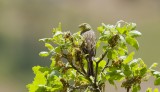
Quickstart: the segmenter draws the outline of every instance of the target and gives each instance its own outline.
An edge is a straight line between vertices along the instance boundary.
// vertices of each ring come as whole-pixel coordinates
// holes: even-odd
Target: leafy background
[[[136,57],[140,57],[146,62],[148,66],[155,62],[160,63],[160,53],[159,49],[160,45],[159,41],[160,37],[160,25],[159,27],[160,21],[160,0],[98,0],[53,0],[0,0],[0,74],[0,90],[3,92],[27,92],[25,85],[32,82],[34,75],[32,72],[31,67],[35,65],[40,65],[45,66],[51,64],[49,59],[39,57],[38,54],[41,50],[45,50],[45,49],[42,43],[38,42],[38,39],[46,37],[51,37],[51,32],[52,28],[57,26],[60,21],[64,30],[68,31],[75,32],[79,31],[78,26],[81,22],[86,22],[92,25],[93,29],[96,30],[99,25],[103,22],[106,24],[115,24],[119,20],[123,20],[129,22],[133,22],[137,23],[138,29],[142,34],[142,37],[138,38],[140,45],[140,50],[137,52],[136,50]],[[151,81],[142,84],[142,92],[148,87],[154,87],[152,79]],[[116,91],[114,87],[110,87],[110,85],[107,85],[107,88],[113,92],[120,92],[124,91],[120,89]],[[160,70],[160,68],[157,69]]]

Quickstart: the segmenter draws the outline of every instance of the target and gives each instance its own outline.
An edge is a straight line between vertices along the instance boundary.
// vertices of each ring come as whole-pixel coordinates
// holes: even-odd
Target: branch
[[[106,64],[104,68],[102,69],[101,73],[101,75],[104,71],[108,66],[110,60],[108,59]],[[101,81],[97,82],[100,83],[100,82]]]
[[[86,85],[76,86],[69,85],[70,88],[75,89],[84,89],[88,87],[90,85]]]
[[[110,60],[108,58],[106,65],[105,66],[102,70],[103,73],[104,71],[108,66]]]
[[[96,62],[98,63],[103,60],[106,55],[108,51],[107,49],[101,56],[101,58]]]
[[[97,80],[98,70],[98,66],[99,64],[104,58],[107,54],[108,50],[106,50],[101,56],[101,57],[96,63],[96,65],[95,76],[94,83],[95,87],[97,87],[97,83],[96,85]],[[108,62],[107,61],[107,63],[108,63]]]
[[[71,60],[70,61],[66,54],[62,53],[64,54],[62,56],[67,59],[69,63],[72,67],[73,68],[79,73],[83,75],[84,76],[86,75],[84,74],[75,67]]]
[[[129,92],[130,88],[129,86],[127,89],[127,92]]]
[[[80,62],[80,66],[82,70],[83,73],[86,74],[87,74],[84,68],[83,64],[83,60],[81,58]]]
[[[78,70],[74,64],[73,64],[71,60],[70,61],[66,54],[63,53],[62,56],[67,59],[69,63],[72,67],[74,69],[79,73],[81,74],[87,79],[91,82],[93,81],[87,76],[87,75],[83,73],[79,70]]]
[[[96,66],[95,77],[94,81],[94,85],[97,89],[97,83],[96,85],[97,78],[98,73],[97,75],[98,72],[98,68],[99,62],[96,62]]]
[[[78,72],[84,76],[86,75],[84,74],[75,67],[74,64],[69,61],[70,65]]]

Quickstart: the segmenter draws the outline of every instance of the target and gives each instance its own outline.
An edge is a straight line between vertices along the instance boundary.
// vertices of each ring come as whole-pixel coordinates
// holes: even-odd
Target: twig
[[[86,85],[76,86],[69,85],[70,88],[75,89],[84,89],[90,85]]]
[[[63,54],[63,57],[67,59],[69,63],[72,67],[73,68],[79,73],[83,75],[84,76],[86,75],[84,74],[76,68],[73,64],[71,60],[69,60],[66,54]]]
[[[107,49],[101,56],[101,58],[96,62],[98,63],[103,60],[106,55],[108,51]]]
[[[72,64],[69,60],[70,65],[78,72],[84,76],[86,75],[84,74],[76,68],[73,64],[73,62]]]
[[[130,88],[129,86],[127,89],[127,92],[129,92]]]
[[[74,69],[79,73],[81,74],[87,79],[91,82],[93,81],[88,77],[88,76],[77,69],[74,65],[71,60],[68,59],[67,55],[63,53],[63,55],[62,56],[67,59],[69,63],[72,67]]]
[[[97,83],[97,78],[98,68],[99,62],[96,62],[96,69],[95,73],[94,86],[96,90],[97,88],[97,84],[96,81]]]
[[[80,66],[82,70],[83,73],[86,74],[87,74],[84,68],[83,64],[83,60],[81,58],[80,62]]]
[[[97,87],[97,83],[96,85],[97,80],[98,70],[98,66],[99,64],[104,58],[107,54],[108,50],[106,50],[101,56],[101,57],[96,63],[96,65],[95,76],[94,83],[95,87]],[[108,63],[108,62],[107,61],[107,63]]]
[[[104,71],[108,66],[110,60],[108,58],[106,65],[105,66],[102,70],[103,73]]]

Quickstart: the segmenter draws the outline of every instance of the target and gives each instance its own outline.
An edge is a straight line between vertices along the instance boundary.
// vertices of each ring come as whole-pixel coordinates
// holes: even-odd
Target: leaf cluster
[[[86,55],[82,52],[81,46],[84,40],[79,31],[73,34],[68,31],[63,32],[60,23],[58,27],[53,29],[52,32],[53,36],[50,38],[44,38],[39,41],[44,42],[45,46],[48,50],[40,52],[39,55],[42,57],[46,57],[50,56],[51,62],[50,67],[34,66],[33,69],[35,76],[34,81],[30,84],[27,85],[29,92],[103,92],[104,88],[105,82],[109,82],[111,84],[116,86],[117,81],[123,82],[121,86],[125,88],[127,92],[131,91],[134,92],[139,92],[141,88],[140,84],[144,81],[148,80],[151,75],[155,77],[154,85],[160,85],[160,72],[153,69],[158,65],[155,63],[148,69],[144,61],[140,58],[135,59],[134,56],[135,52],[129,52],[128,47],[129,45],[137,50],[139,49],[139,44],[136,38],[142,35],[140,32],[136,30],[136,23],[128,23],[121,20],[114,25],[107,25],[103,23],[97,29],[100,35],[96,43],[96,48],[98,51],[100,47],[103,47],[102,54],[95,57],[93,62],[94,64],[94,68],[95,76],[87,76],[87,61],[85,57]],[[150,88],[145,92],[152,92]],[[158,92],[156,88],[154,92]]]

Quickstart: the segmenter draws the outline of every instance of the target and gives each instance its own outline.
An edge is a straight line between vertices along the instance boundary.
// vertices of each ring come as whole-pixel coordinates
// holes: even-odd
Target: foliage
[[[87,61],[85,58],[86,55],[81,51],[81,45],[83,41],[83,37],[80,35],[80,31],[73,34],[68,31],[62,33],[61,24],[59,24],[58,28],[54,28],[52,31],[53,37],[40,39],[40,41],[45,43],[45,47],[49,50],[40,52],[40,57],[46,57],[50,56],[51,62],[50,67],[34,66],[33,69],[35,76],[34,81],[30,84],[27,85],[29,92],[100,92],[104,91],[104,86],[107,81],[112,85],[116,85],[115,82],[119,81],[123,82],[122,83],[121,87],[123,87],[129,92],[130,90],[133,92],[139,92],[141,88],[140,84],[144,81],[148,80],[151,75],[155,77],[154,85],[160,85],[160,72],[153,69],[158,65],[155,63],[148,68],[144,61],[140,58],[134,58],[135,52],[129,52],[128,47],[129,45],[137,50],[139,49],[139,45],[136,39],[137,37],[142,36],[140,32],[136,30],[136,23],[128,23],[123,21],[119,21],[114,25],[107,25],[103,23],[97,29],[100,35],[97,41],[96,46],[97,51],[100,50],[99,48],[103,47],[102,54],[94,58],[94,68],[95,76],[86,76],[87,65]],[[147,88],[146,92],[152,92],[151,88]],[[154,92],[158,92],[158,89],[155,89]]]

